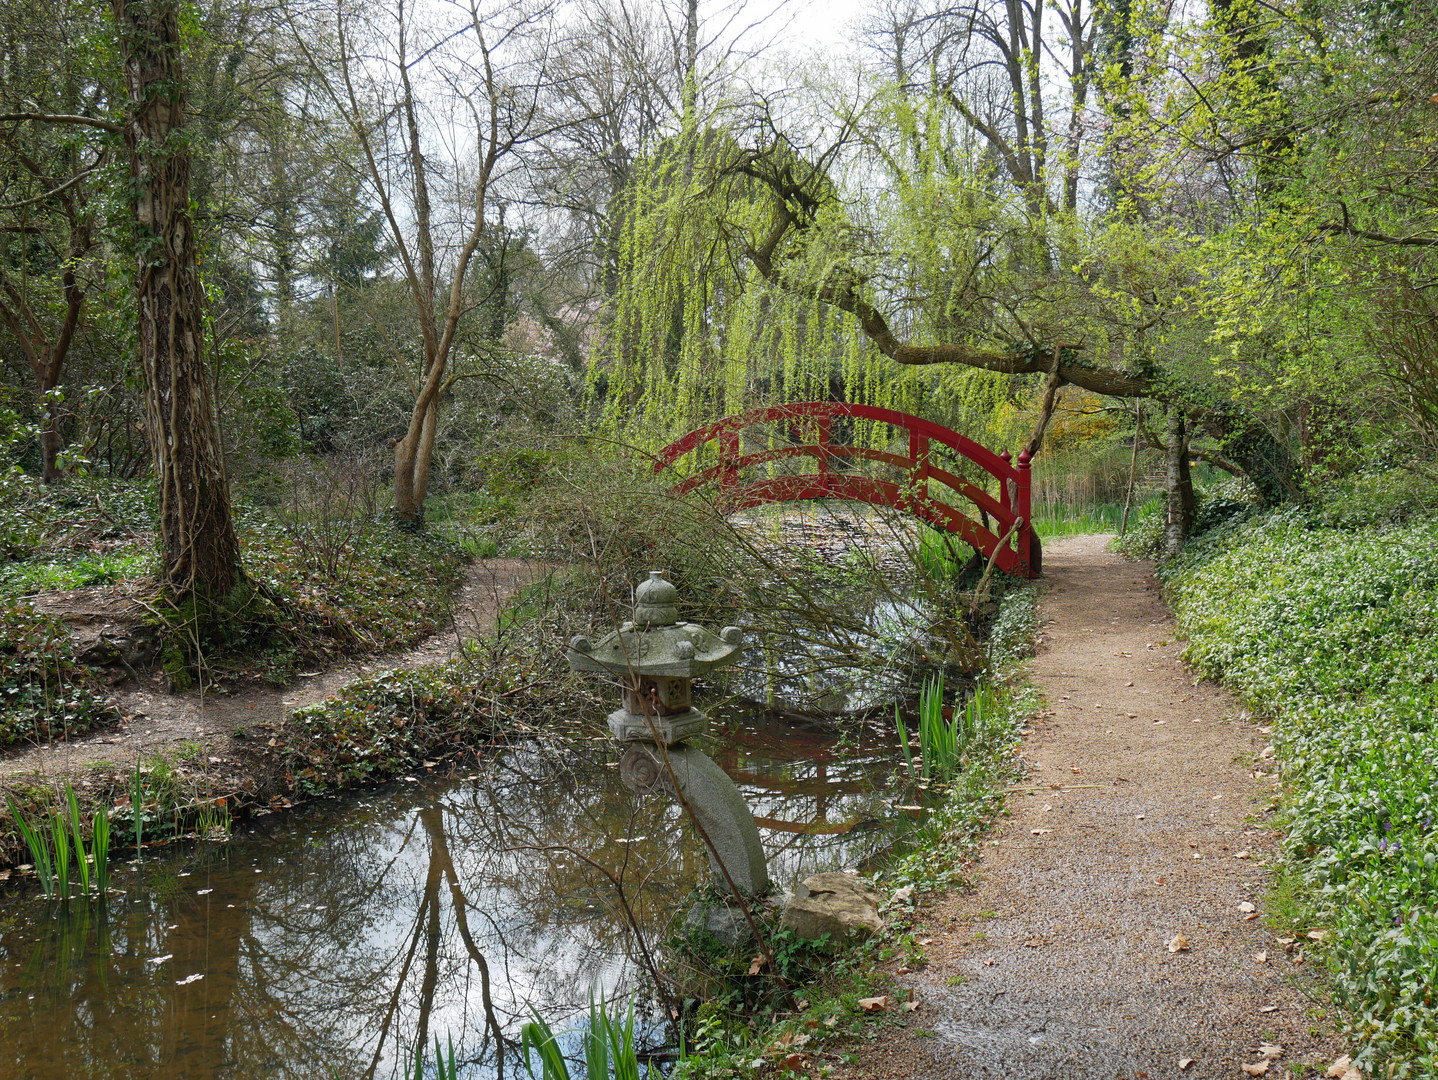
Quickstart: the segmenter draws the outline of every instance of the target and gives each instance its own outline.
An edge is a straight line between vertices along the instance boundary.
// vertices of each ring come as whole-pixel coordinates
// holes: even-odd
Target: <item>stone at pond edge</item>
[[[726,951],[735,952],[753,940],[752,930],[742,911],[727,906],[700,901],[691,908],[686,916],[683,926],[685,933],[692,933],[702,929],[712,935]]]
[[[781,922],[782,926],[803,940],[816,940],[827,934],[831,940],[837,941],[853,936],[866,936],[883,930],[884,923],[877,910],[886,897],[866,881],[853,875],[841,873],[824,873],[805,878],[795,889],[795,895],[786,901]]]

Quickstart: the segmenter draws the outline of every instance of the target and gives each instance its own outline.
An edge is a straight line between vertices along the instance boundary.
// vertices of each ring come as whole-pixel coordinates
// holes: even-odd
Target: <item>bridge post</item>
[[[911,429],[909,435],[909,482],[912,492],[912,496],[916,503],[927,501],[928,493],[927,483],[929,475],[928,465],[929,445],[929,437]]]
[[[1018,543],[1017,548],[1020,564],[1026,574],[1032,574],[1034,569],[1033,552],[1033,531],[1031,511],[1031,464],[1032,456],[1026,448],[1019,455],[1017,461],[1017,473],[1014,509],[1022,517],[1024,522],[1018,532]]]
[[[830,458],[832,417],[828,415],[821,415],[816,418],[820,484],[825,492],[829,492],[831,488]]]
[[[719,480],[721,492],[727,492],[738,486],[738,461],[741,455],[741,434],[737,431],[726,431],[719,436],[720,460],[721,470]]]

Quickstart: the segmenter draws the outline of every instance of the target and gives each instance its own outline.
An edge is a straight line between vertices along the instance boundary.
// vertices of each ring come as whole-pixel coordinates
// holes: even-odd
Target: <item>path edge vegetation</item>
[[[1162,560],[1157,571],[1186,647],[1182,657],[1200,675],[1228,686],[1272,733],[1271,761],[1255,761],[1254,770],[1278,770],[1275,824],[1282,837],[1282,858],[1267,900],[1270,920],[1286,933],[1299,935],[1305,950],[1327,968],[1327,988],[1347,1030],[1363,1047],[1354,1059],[1365,1075],[1406,1078],[1438,1076],[1438,808],[1438,689],[1438,516],[1405,498],[1382,498],[1383,477],[1374,477],[1364,486],[1299,505],[1264,511],[1240,505],[1223,507],[1177,556]],[[1140,522],[1135,537],[1114,546],[1129,554],[1153,554],[1162,530],[1157,522]]]

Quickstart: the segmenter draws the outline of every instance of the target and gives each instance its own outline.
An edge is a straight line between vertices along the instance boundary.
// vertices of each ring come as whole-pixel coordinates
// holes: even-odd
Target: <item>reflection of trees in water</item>
[[[558,1025],[587,1009],[591,994],[622,997],[638,987],[633,939],[607,875],[622,881],[649,942],[662,936],[683,897],[708,874],[708,857],[672,802],[660,796],[636,800],[620,785],[616,769],[598,757],[523,749],[503,753],[480,783],[437,784],[314,808],[230,845],[146,868],[147,884],[103,919],[88,906],[33,921],[34,904],[0,927],[0,1074],[50,1077],[255,1077],[321,1074],[356,1078],[394,1075],[416,1045],[452,1035],[463,1058],[493,1072],[500,1035],[513,1039],[531,1001]],[[784,822],[847,822],[879,814],[892,761],[862,746],[838,759],[823,747],[773,736],[715,756],[740,779],[757,813]],[[766,838],[779,864],[808,871],[856,861],[879,844],[879,834],[772,833]],[[197,972],[205,978],[183,987],[176,980]]]

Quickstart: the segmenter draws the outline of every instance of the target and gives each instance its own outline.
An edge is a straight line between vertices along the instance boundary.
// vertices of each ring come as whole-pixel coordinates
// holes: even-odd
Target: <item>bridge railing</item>
[[[838,402],[807,402],[772,406],[729,417],[690,433],[661,451],[653,466],[657,473],[710,442],[717,446],[717,463],[688,475],[674,490],[679,495],[713,483],[719,488],[718,502],[729,511],[777,502],[832,498],[888,506],[915,514],[934,526],[956,534],[1009,573],[1037,574],[1037,550],[1031,529],[1031,475],[1028,454],[1021,453],[1016,463],[942,426],[913,415],[879,407]],[[908,433],[907,454],[832,442],[835,418],[883,422]],[[813,427],[816,441],[788,443],[748,452],[743,451],[744,430],[766,422]],[[935,443],[979,467],[997,479],[998,497],[934,460]],[[800,457],[815,457],[818,472],[745,481],[739,476],[743,469]],[[929,481],[939,482],[980,508],[993,526],[989,529],[933,495]],[[904,483],[895,484],[846,471],[845,463],[854,459],[879,462],[903,471]]]

